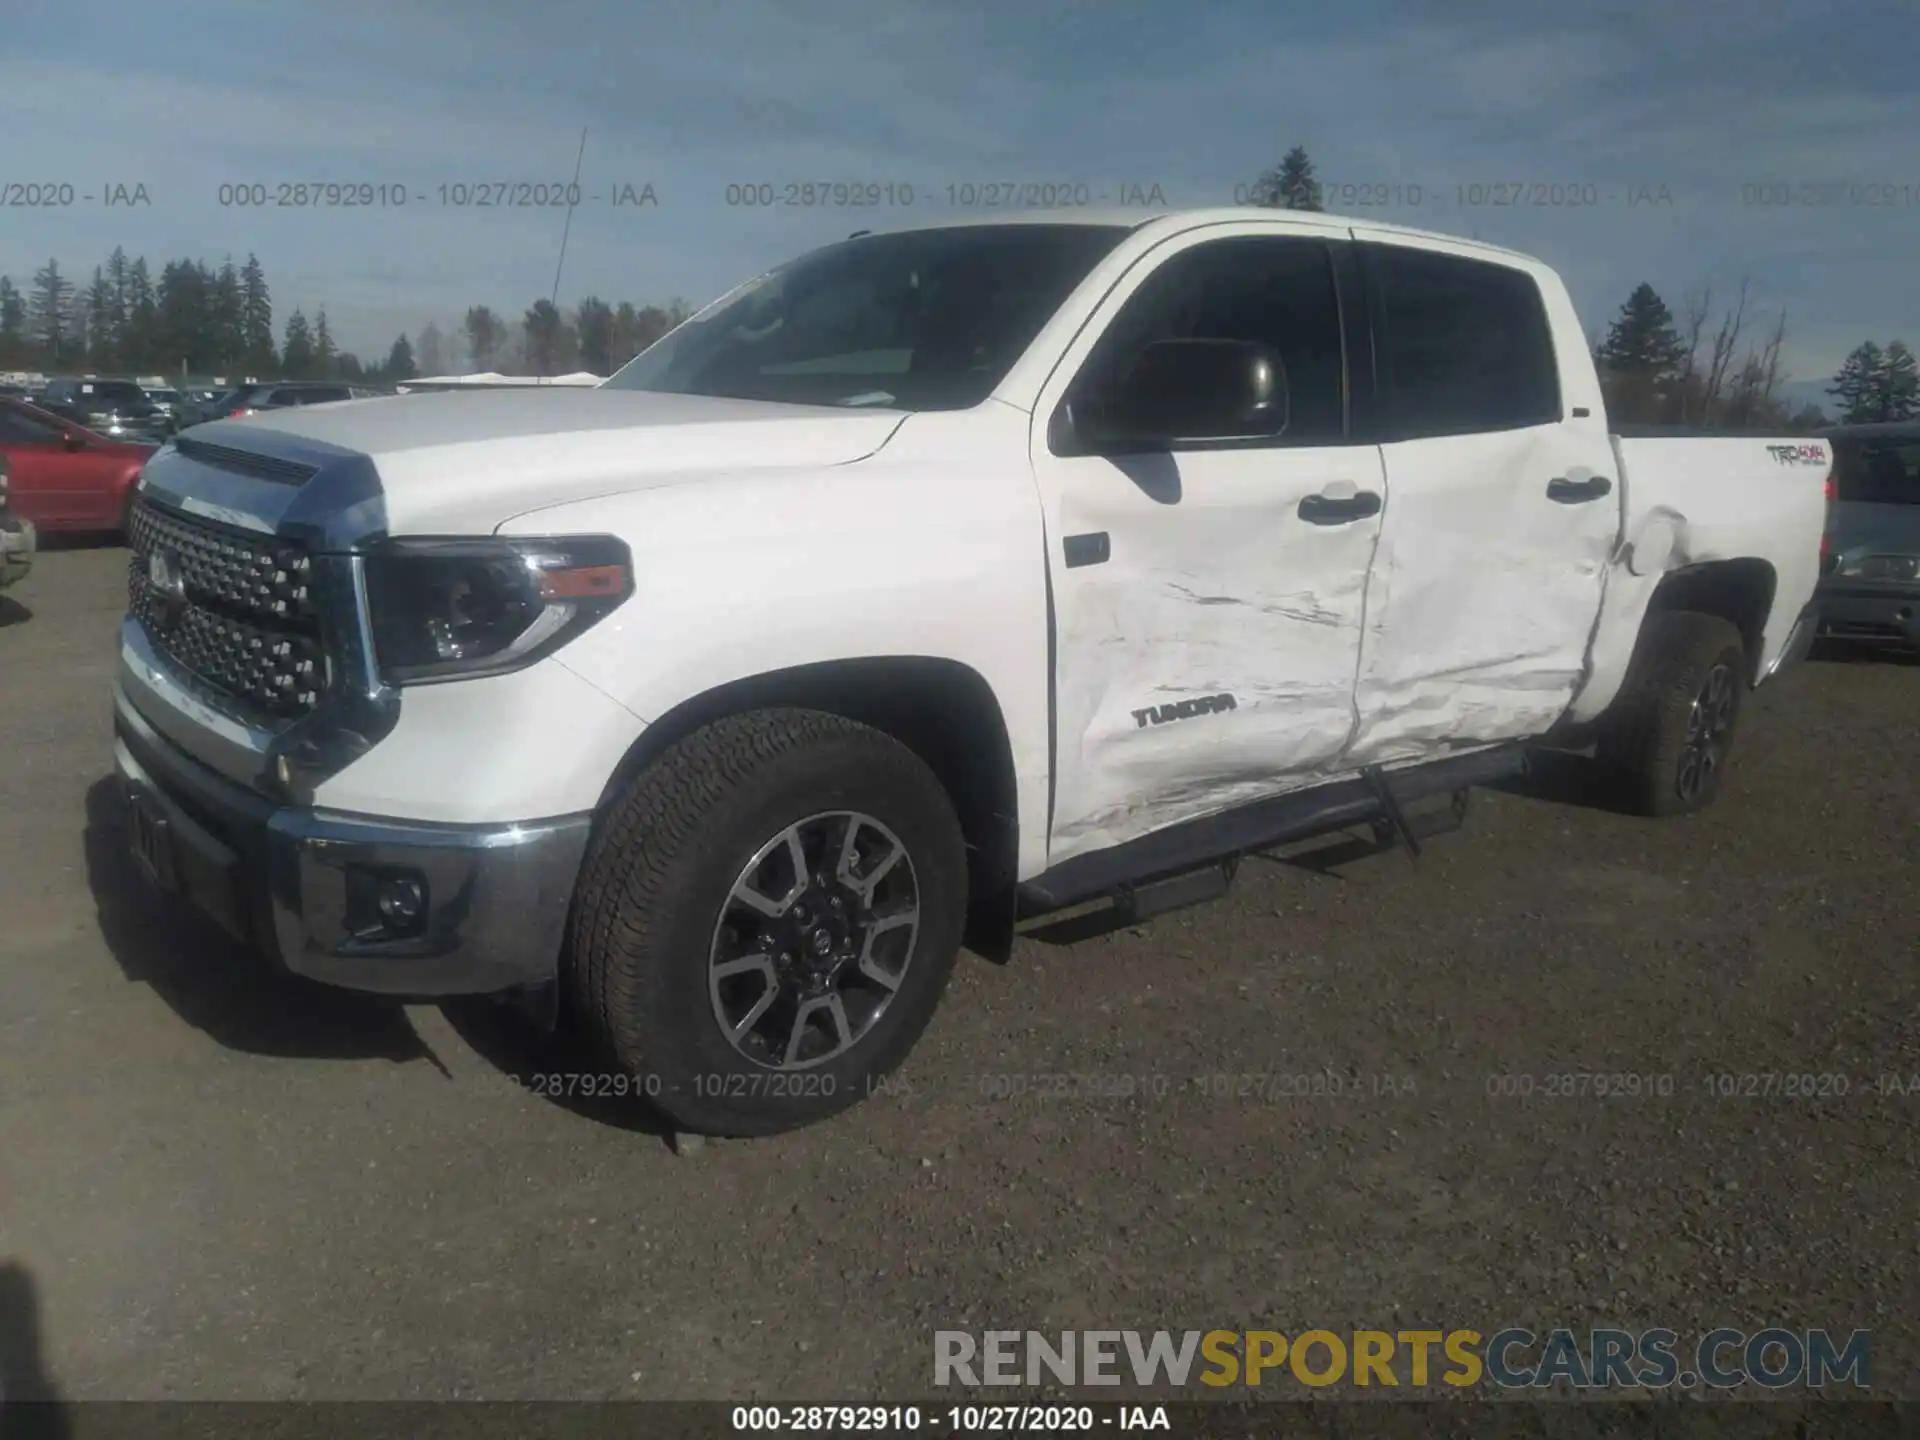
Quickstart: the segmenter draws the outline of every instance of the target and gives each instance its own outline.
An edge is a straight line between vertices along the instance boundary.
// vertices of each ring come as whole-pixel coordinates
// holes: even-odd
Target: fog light
[[[425,907],[424,887],[418,879],[405,877],[396,877],[383,880],[380,884],[376,902],[380,915],[390,926],[400,930],[409,929],[421,916]]]

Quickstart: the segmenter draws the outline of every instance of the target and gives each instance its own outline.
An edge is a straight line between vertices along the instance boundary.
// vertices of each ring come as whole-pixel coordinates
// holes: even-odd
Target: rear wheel
[[[1599,760],[1617,779],[1623,798],[1636,812],[1657,817],[1701,810],[1716,798],[1732,746],[1747,681],[1745,649],[1738,629],[1720,617],[1688,612],[1672,612],[1653,616],[1646,623],[1619,700],[1600,738]]]
[[[811,1123],[854,1104],[904,1059],[938,1005],[959,948],[967,889],[965,849],[958,820],[936,776],[914,753],[879,731],[818,711],[768,710],[723,719],[679,742],[633,780],[614,803],[584,865],[568,945],[571,1001],[597,1043],[671,1119],[688,1130],[731,1135],[766,1134]]]

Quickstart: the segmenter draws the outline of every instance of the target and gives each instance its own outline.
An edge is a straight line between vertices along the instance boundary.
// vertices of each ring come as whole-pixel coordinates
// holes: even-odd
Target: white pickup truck
[[[1613,438],[1581,327],[1560,279],[1527,256],[1425,232],[1288,211],[1212,210],[1152,216],[1034,215],[851,237],[747,282],[697,314],[596,390],[384,397],[195,426],[151,458],[139,486],[116,703],[117,759],[142,867],[301,976],[390,996],[502,995],[581,1035],[616,1076],[688,1130],[766,1134],[840,1110],[901,1062],[931,1017],[961,944],[1005,960],[1017,930],[1122,923],[1221,892],[1243,854],[1370,825],[1380,843],[1410,844],[1457,821],[1469,788],[1516,774],[1531,743],[1595,752],[1642,812],[1691,811],[1715,795],[1743,693],[1802,652],[1819,562],[1830,447],[1796,438]]]

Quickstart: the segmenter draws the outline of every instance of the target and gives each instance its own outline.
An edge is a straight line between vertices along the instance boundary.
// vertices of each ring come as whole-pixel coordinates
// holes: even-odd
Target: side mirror
[[[1211,339],[1177,339],[1151,343],[1140,354],[1119,387],[1081,429],[1094,448],[1162,448],[1172,443],[1263,438],[1283,434],[1291,417],[1284,361],[1272,347],[1254,342]]]
[[[77,431],[68,430],[64,436],[64,446],[67,451],[74,452],[86,448],[87,442],[86,437]]]

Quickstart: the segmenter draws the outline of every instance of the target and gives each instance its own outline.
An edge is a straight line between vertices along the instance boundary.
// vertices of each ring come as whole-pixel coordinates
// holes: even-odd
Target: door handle
[[[1381,497],[1375,492],[1359,491],[1350,496],[1335,497],[1323,494],[1308,495],[1299,502],[1297,513],[1302,520],[1315,525],[1339,525],[1370,517],[1379,513],[1382,507]]]
[[[1612,488],[1610,478],[1597,475],[1583,481],[1576,481],[1561,477],[1555,477],[1548,482],[1546,491],[1548,498],[1558,503],[1567,504],[1581,503],[1606,496]]]

